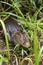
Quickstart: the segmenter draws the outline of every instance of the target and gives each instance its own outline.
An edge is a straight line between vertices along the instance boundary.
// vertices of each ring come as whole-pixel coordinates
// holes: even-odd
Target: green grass
[[[30,0],[30,3],[28,3],[29,2],[28,0],[25,0],[23,1],[23,0],[17,0],[16,1],[15,0],[13,1],[13,0],[10,1],[12,3],[8,3],[8,0],[4,0],[4,1],[1,0],[0,2],[1,4],[3,3],[4,4],[4,9],[3,12],[0,12],[0,18],[2,16],[4,17],[0,19],[0,22],[2,24],[3,30],[4,31],[5,39],[6,40],[6,46],[8,51],[8,58],[10,58],[10,50],[9,50],[10,48],[9,48],[9,42],[8,43],[7,32],[6,32],[6,29],[4,24],[4,22],[9,16],[13,16],[13,19],[15,19],[17,21],[20,22],[23,27],[25,29],[29,36],[30,42],[34,41],[33,43],[31,43],[31,46],[33,44],[33,46],[34,48],[32,48],[33,51],[30,50],[30,52],[34,52],[34,60],[35,60],[35,63],[33,64],[33,62],[32,61],[31,58],[26,57],[26,58],[23,58],[23,60],[21,61],[21,65],[23,65],[23,64],[25,60],[30,61],[33,65],[39,65],[40,59],[41,59],[41,57],[43,54],[42,52],[43,52],[43,45],[42,48],[39,49],[39,42],[38,42],[38,36],[37,35],[38,32],[40,32],[41,34],[43,34],[43,17],[39,19],[37,19],[39,13],[42,12],[43,9],[43,1],[42,0],[38,0],[38,2],[35,3],[35,1],[34,0]],[[18,51],[21,52],[22,57],[24,56],[24,54],[28,55],[27,51],[29,48],[28,49],[25,49],[22,47],[20,51],[20,46],[19,45],[17,45],[14,47],[14,51],[16,51],[17,52],[17,49]],[[17,56],[14,54],[14,56],[16,60],[16,65],[18,65],[18,59],[17,59]],[[23,7],[24,7],[25,10],[27,10],[27,12],[25,12],[25,14],[23,13],[22,9],[23,10]],[[35,5],[38,5],[38,3],[41,4],[39,8],[38,6]],[[33,10],[34,14],[32,15],[31,10]],[[9,10],[10,8],[14,8],[11,11]],[[7,6],[8,5],[9,7],[8,8],[5,8],[5,6]],[[12,13],[15,12],[15,13]],[[23,5],[23,7],[22,6]],[[25,8],[25,7],[27,7]],[[39,30],[37,31],[37,30]],[[36,1],[37,1],[37,0]],[[37,4],[36,4],[37,3]],[[9,8],[9,9],[8,8]],[[34,44],[33,43],[34,43]]]
[[[10,50],[9,45],[7,34],[5,26],[3,21],[0,19],[0,22],[2,26],[4,33],[6,42],[6,46],[8,51],[8,58],[10,58],[10,52],[9,48]]]
[[[24,65],[24,61],[32,62],[30,63],[33,65],[33,63],[31,59],[26,57],[21,61],[21,64],[19,65]]]

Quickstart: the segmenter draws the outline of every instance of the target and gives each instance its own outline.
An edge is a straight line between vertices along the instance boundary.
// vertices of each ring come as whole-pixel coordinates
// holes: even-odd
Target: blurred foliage
[[[3,21],[7,19],[10,15],[17,21],[21,23],[22,26],[26,31],[29,35],[30,41],[31,43],[33,40],[33,32],[35,25],[34,23],[36,23],[37,27],[37,30],[40,31],[41,35],[43,31],[43,27],[42,24],[39,24],[43,22],[43,0],[0,0],[0,3],[2,7],[3,11],[1,13],[0,11],[0,16],[3,20]]]
[[[42,23],[43,19],[43,0],[0,0],[0,3],[2,7],[3,11],[1,13],[0,11],[0,16],[3,20],[3,21],[7,19],[10,15],[17,21],[21,23],[24,29],[26,30],[30,37],[29,36],[31,42],[33,39],[33,32],[35,24],[32,23],[37,23],[37,30],[40,31],[41,34],[43,32],[42,27],[43,29],[43,26],[41,26],[42,24],[40,26],[40,21]]]
[[[23,57],[25,54],[28,55],[29,51],[33,52],[33,48],[32,48],[33,47],[33,40],[35,45],[36,44],[37,47],[37,44],[36,43],[37,43],[36,41],[36,39],[35,39],[36,38],[36,35],[34,36],[35,33],[34,33],[34,28],[35,28],[35,26],[37,26],[37,37],[38,37],[38,43],[40,43],[40,41],[43,39],[42,35],[43,36],[43,0],[0,0],[0,9],[1,11],[0,11],[0,17],[4,22],[9,16],[12,16],[13,19],[15,19],[16,21],[21,23],[21,25],[25,30],[28,33],[29,36],[30,42],[31,43],[31,46],[32,46],[31,49],[29,47],[28,50],[24,48],[20,47],[18,45],[17,46],[15,46],[14,51],[16,50],[18,54],[18,49],[20,54],[21,53]],[[35,51],[36,55],[37,55],[36,51]],[[37,50],[37,49],[34,49]],[[2,26],[0,25],[0,26]],[[32,51],[31,50],[32,49]],[[41,36],[41,37],[40,36]],[[34,37],[35,37],[35,38]],[[35,47],[35,46],[34,46]],[[39,60],[39,59],[38,59]],[[36,61],[37,61],[37,60]]]

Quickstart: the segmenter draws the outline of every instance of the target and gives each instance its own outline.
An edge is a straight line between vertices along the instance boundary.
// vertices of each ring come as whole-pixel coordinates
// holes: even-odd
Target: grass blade
[[[8,51],[8,58],[10,58],[10,51],[9,53],[10,49],[9,51],[9,46],[7,34],[5,27],[5,26],[2,20],[0,18],[0,22],[2,25],[5,37],[7,49]]]

